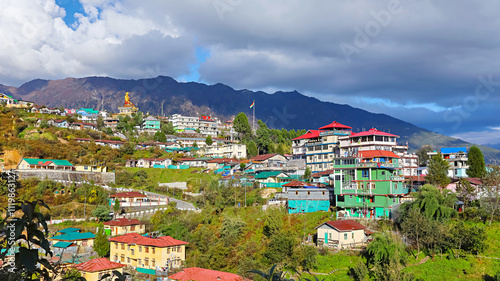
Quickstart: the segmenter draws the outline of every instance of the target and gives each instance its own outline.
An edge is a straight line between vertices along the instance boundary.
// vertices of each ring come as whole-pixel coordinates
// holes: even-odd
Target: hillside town
[[[1,170],[5,176],[13,174],[26,186],[35,181],[46,199],[45,185],[57,187],[50,192],[51,202],[83,205],[83,210],[54,214],[46,222],[51,230],[47,237],[48,247],[37,243],[36,250],[69,276],[79,276],[89,280],[102,280],[108,276],[125,280],[250,280],[249,269],[226,272],[229,268],[195,256],[205,254],[200,242],[168,214],[187,216],[209,212],[222,212],[227,207],[263,212],[264,232],[271,240],[273,231],[278,232],[284,216],[299,216],[298,232],[290,235],[299,242],[290,251],[307,251],[330,251],[337,253],[366,250],[382,230],[379,224],[384,221],[397,222],[407,215],[405,206],[421,202],[424,192],[437,192],[443,196],[454,195],[456,199],[441,214],[461,214],[475,203],[492,196],[485,187],[492,180],[486,176],[498,172],[498,167],[482,165],[481,177],[470,166],[478,164],[470,161],[469,152],[476,154],[477,147],[443,147],[435,150],[427,146],[413,152],[407,143],[399,143],[400,135],[375,129],[359,130],[333,120],[325,120],[325,126],[294,132],[272,130],[259,120],[259,128],[251,127],[245,113],[224,121],[212,116],[154,116],[142,113],[125,93],[123,106],[115,113],[86,108],[75,109],[50,108],[19,100],[4,94],[0,95],[1,107],[8,112],[30,116],[32,124],[24,128],[23,135],[38,134],[37,140],[50,139],[48,130],[69,136],[58,145],[70,143],[76,147],[83,146],[95,152],[81,150],[81,156],[92,154],[94,158],[54,159],[25,156],[10,148],[2,152]],[[231,234],[218,233],[220,239],[229,239],[225,247],[236,243],[223,235],[241,235],[242,227],[250,222],[235,222],[238,218],[224,218],[223,225]],[[105,150],[120,158],[116,163],[109,163],[109,158],[94,157]],[[159,176],[151,183],[149,178],[156,174],[184,175],[183,179]],[[278,253],[276,258],[266,257],[266,261],[278,263],[288,258]],[[309,271],[315,267],[304,260],[301,269]],[[89,202],[94,202],[92,211],[86,209]],[[63,275],[54,275],[55,280],[63,280]],[[275,141],[269,138],[273,133],[279,136]],[[211,177],[212,182],[205,182],[205,177]],[[29,240],[20,238],[21,244]],[[168,220],[172,225],[162,225]],[[492,213],[492,221],[498,214]],[[266,249],[262,255],[270,255]]]

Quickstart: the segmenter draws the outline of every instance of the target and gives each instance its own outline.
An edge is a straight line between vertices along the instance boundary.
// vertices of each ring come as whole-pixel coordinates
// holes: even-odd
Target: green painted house
[[[73,166],[70,162],[66,160],[46,159],[23,158],[18,164],[18,169],[37,169],[60,170],[73,170]]]
[[[143,125],[143,129],[146,130],[160,130],[160,121],[156,119],[156,118],[152,116],[148,116],[148,117],[144,119]]]
[[[394,205],[402,203],[400,198],[408,194],[409,190],[404,184],[404,176],[402,176],[402,167],[399,157],[391,151],[379,150],[372,150],[368,151],[362,151],[355,157],[348,157],[336,158],[333,160],[334,164],[333,174],[330,175],[334,182],[334,191],[336,199],[336,205],[339,210],[337,216],[341,217],[368,218],[374,218],[391,217],[391,210]]]

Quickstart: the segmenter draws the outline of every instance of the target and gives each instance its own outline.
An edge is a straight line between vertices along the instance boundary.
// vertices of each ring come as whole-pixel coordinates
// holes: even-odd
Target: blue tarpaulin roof
[[[453,148],[441,148],[441,154],[457,153],[462,152],[467,152],[467,147],[455,147]]]
[[[156,275],[156,271],[153,269],[149,269],[137,267],[136,270],[138,271],[136,272],[148,274],[151,275]]]
[[[56,243],[52,246],[55,247],[62,248],[66,248],[70,246],[73,243],[71,242],[66,242],[60,241]]]

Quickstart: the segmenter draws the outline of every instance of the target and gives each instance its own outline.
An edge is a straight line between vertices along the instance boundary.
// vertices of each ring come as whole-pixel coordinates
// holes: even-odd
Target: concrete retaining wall
[[[115,182],[115,172],[103,173],[86,172],[74,171],[68,171],[46,170],[20,170],[15,170],[21,179],[25,179],[34,177],[42,180],[49,179],[47,180],[78,182],[89,181],[93,180],[97,184],[109,184]]]

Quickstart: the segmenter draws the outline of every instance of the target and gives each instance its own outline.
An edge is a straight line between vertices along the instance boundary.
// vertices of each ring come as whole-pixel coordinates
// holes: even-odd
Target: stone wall
[[[95,184],[109,184],[115,182],[115,172],[103,173],[74,171],[43,170],[23,170],[19,169],[14,171],[19,175],[19,179],[25,179],[34,177],[42,180],[49,179],[47,180],[61,181],[80,182],[93,180]]]

